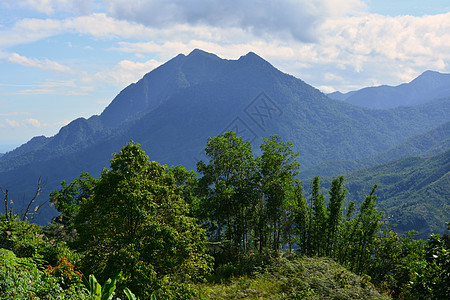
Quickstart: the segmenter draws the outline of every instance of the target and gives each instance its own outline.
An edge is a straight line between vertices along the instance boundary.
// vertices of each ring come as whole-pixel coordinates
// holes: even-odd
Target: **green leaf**
[[[101,299],[104,300],[111,300],[114,294],[116,287],[117,280],[121,278],[122,276],[122,272],[121,270],[111,281],[110,277],[104,284],[102,290],[102,294]]]
[[[94,275],[95,274],[90,274],[89,277],[89,285],[88,287],[90,295],[94,297],[94,299],[99,300],[101,299],[101,294],[102,290],[101,286],[98,282]]]
[[[133,293],[127,288],[126,288],[123,290],[125,294],[129,300],[138,300],[140,299],[136,297],[134,293]]]

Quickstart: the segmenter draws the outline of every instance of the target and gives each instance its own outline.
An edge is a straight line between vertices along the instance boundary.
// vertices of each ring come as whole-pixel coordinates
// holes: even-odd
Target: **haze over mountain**
[[[285,141],[291,141],[302,165],[302,169],[314,171],[315,166],[327,161],[360,159],[386,151],[411,137],[429,130],[449,121],[450,111],[450,98],[437,100],[416,107],[404,107],[388,110],[376,110],[359,107],[329,98],[318,90],[299,79],[278,70],[256,54],[251,52],[237,60],[226,60],[200,50],[195,50],[186,56],[181,54],[147,74],[139,81],[120,92],[102,114],[88,119],[79,118],[61,129],[54,137],[35,137],[27,143],[0,158],[0,186],[8,188],[12,197],[20,202],[27,201],[26,193],[31,194],[40,175],[47,182],[42,196],[44,201],[50,191],[58,188],[61,181],[71,181],[82,172],[89,172],[96,178],[103,168],[107,166],[113,152],[118,152],[130,139],[140,143],[151,159],[167,165],[181,165],[193,170],[198,159],[206,159],[202,151],[208,138],[232,129],[255,145],[259,145],[263,137],[276,133]],[[47,221],[52,211],[40,215],[41,221]]]
[[[405,83],[397,86],[389,86],[385,85],[374,87],[367,87],[356,91],[352,91],[344,94],[339,92],[330,93],[328,96],[333,99],[341,100],[353,104],[364,107],[380,109],[384,109],[393,108],[401,106],[409,106],[422,104],[434,99],[450,97],[450,74],[445,74],[433,71],[426,71],[409,83]]]

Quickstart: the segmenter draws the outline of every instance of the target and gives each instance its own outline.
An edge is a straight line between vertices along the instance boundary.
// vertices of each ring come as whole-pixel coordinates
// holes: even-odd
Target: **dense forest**
[[[258,156],[254,154],[250,144],[231,131],[208,139],[205,150],[208,160],[197,162],[197,173],[180,166],[167,167],[149,159],[138,143],[129,142],[110,160],[110,168],[103,170],[98,179],[85,172],[71,183],[61,182],[61,189],[51,192],[49,200],[59,213],[47,226],[39,226],[27,220],[40,209],[33,205],[34,197],[22,215],[16,215],[5,186],[1,191],[4,197],[5,213],[0,220],[0,299],[231,299],[235,298],[262,299],[445,299],[450,297],[450,236],[433,234],[426,240],[416,238],[419,233],[412,231],[400,234],[390,229],[389,220],[376,206],[376,183],[364,193],[363,199],[348,199],[344,176],[333,178],[327,194],[322,191],[320,177],[315,177],[309,187],[303,187],[298,177],[300,165],[291,143],[282,141],[278,136],[270,136],[261,143]]]

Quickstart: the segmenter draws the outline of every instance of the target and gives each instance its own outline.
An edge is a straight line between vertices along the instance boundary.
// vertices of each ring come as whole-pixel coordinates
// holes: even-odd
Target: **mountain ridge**
[[[198,159],[206,159],[202,151],[205,147],[207,138],[233,129],[254,145],[259,145],[262,139],[276,133],[284,140],[293,142],[294,150],[300,153],[299,160],[303,168],[310,168],[327,160],[341,160],[362,158],[385,151],[410,137],[449,121],[450,109],[450,98],[424,104],[420,107],[404,107],[388,110],[367,109],[332,99],[300,79],[282,72],[254,53],[250,52],[236,60],[225,60],[201,50],[195,50],[188,55],[179,55],[145,75],[141,80],[125,88],[99,116],[93,116],[88,119],[79,118],[61,129],[58,134],[50,138],[37,138],[0,158],[0,184],[10,190],[31,193],[38,177],[43,176],[47,183],[43,195],[58,187],[62,180],[71,181],[82,172],[90,172],[95,178],[108,164],[108,159],[130,140],[140,143],[151,159],[163,164],[174,165],[182,164],[188,169],[194,169]],[[21,198],[16,191],[14,198]],[[51,215],[51,210],[42,220]]]
[[[356,199],[362,197],[374,184],[378,185],[377,194],[377,207],[385,212],[393,228],[401,232],[414,229],[421,233],[420,238],[428,238],[431,233],[449,233],[445,226],[448,222],[450,207],[450,163],[450,149],[445,152],[427,157],[410,156],[369,168],[354,171],[346,176],[346,186],[349,192],[349,198]]]
[[[422,157],[431,156],[444,152],[450,148],[450,138],[449,134],[450,130],[450,121],[449,121],[426,132],[412,136],[404,141],[386,151],[370,156],[351,161],[330,161],[324,162],[319,165],[314,166],[313,170],[303,172],[301,170],[300,175],[305,178],[311,178],[318,175],[323,176],[330,176],[338,174],[345,174],[360,169],[372,167],[376,165],[383,164],[408,156],[418,156]]]
[[[409,83],[405,83],[395,86],[384,85],[372,87],[366,87],[356,91],[352,91],[344,94],[339,92],[330,93],[328,96],[334,99],[344,101],[356,105],[369,108],[382,109],[387,109],[402,106],[410,106],[422,104],[435,99],[449,97],[450,95],[450,74],[427,70]]]

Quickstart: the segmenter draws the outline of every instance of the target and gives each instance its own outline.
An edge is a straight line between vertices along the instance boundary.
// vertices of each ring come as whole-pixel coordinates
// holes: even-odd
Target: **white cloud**
[[[0,87],[4,87],[9,90],[4,94],[13,95],[62,95],[66,96],[81,95],[86,95],[91,92],[95,91],[95,87],[83,84],[80,84],[79,80],[49,80],[45,81],[32,84],[0,84]]]
[[[24,95],[47,95],[56,94],[57,92],[56,90],[52,89],[25,89],[17,91],[17,94]]]
[[[0,113],[0,117],[3,116],[3,117],[6,116],[12,116],[27,115],[31,115],[31,113],[29,112],[9,112],[7,113]]]
[[[39,120],[32,118],[30,118],[26,120],[26,123],[34,127],[37,127],[38,128],[42,126],[40,122],[39,121]]]
[[[118,63],[114,68],[114,70],[108,70],[103,72],[99,72],[94,76],[98,79],[108,82],[112,82],[120,86],[125,86],[142,78],[144,75],[160,65],[162,63],[152,59],[145,62],[135,62],[128,60],[123,60]]]
[[[16,63],[21,65],[31,67],[35,67],[44,70],[48,70],[62,72],[72,72],[71,68],[68,67],[60,64],[54,61],[52,61],[46,58],[46,59],[41,60],[34,58],[28,58],[24,56],[22,56],[16,53],[13,53],[8,59],[9,62]]]
[[[203,25],[219,28],[241,28],[256,35],[270,38],[274,36],[283,37],[291,36],[297,40],[309,42],[315,40],[315,27],[328,18],[340,16],[361,12],[366,7],[363,1],[357,0],[319,0],[315,1],[305,0],[289,0],[267,1],[263,4],[258,0],[249,0],[245,1],[237,0],[212,0],[208,1],[198,0],[175,0],[171,1],[161,0],[151,0],[134,2],[131,6],[128,0],[107,0],[105,3],[109,13],[116,18],[139,23],[154,28],[162,28],[176,24]]]
[[[92,9],[93,5],[93,0],[15,0],[14,4],[27,9],[31,9],[48,15],[53,14],[57,11],[62,11],[76,13],[88,13]],[[11,3],[8,4],[11,5]]]
[[[312,57],[317,57],[316,67],[328,65],[332,72],[327,72],[337,74],[353,84],[359,81],[360,85],[381,84],[394,84],[411,80],[427,69],[431,69],[444,72],[449,71],[450,51],[450,13],[438,15],[420,17],[404,16],[390,17],[379,15],[369,15],[329,20],[319,29],[322,34],[318,43],[312,46]],[[341,84],[348,84],[342,80]]]
[[[64,120],[65,121],[56,122],[53,124],[45,123],[41,123],[38,119],[34,118],[30,118],[22,119],[19,118],[14,120],[6,118],[3,123],[0,123],[0,126],[4,128],[31,128],[29,127],[36,128],[46,128],[50,127],[67,125],[70,121]]]
[[[61,21],[49,19],[45,20],[37,19],[23,19],[15,24],[12,28],[3,28],[0,31],[0,47],[9,47],[21,44],[29,43],[61,33],[63,29]]]
[[[15,128],[15,127],[19,127],[20,125],[20,123],[14,120],[6,119],[5,120],[5,121],[7,125],[7,126]]]
[[[160,63],[156,61],[165,61],[180,53],[186,54],[196,48],[215,53],[224,58],[236,58],[250,51],[256,52],[279,68],[317,86],[324,86],[328,90],[333,87],[344,91],[357,87],[380,83],[394,84],[410,80],[428,68],[443,72],[450,72],[450,13],[418,17],[405,16],[391,17],[365,13],[364,2],[357,0],[333,0],[305,1],[281,0],[278,4],[256,5],[256,0],[246,2],[234,0],[228,2],[213,0],[205,4],[204,1],[172,1],[170,5],[163,1],[139,1],[130,6],[128,1],[113,0],[105,2],[110,14],[98,13],[58,20],[50,19],[26,19],[18,22],[10,29],[4,28],[0,29],[0,46],[8,47],[22,43],[27,43],[51,36],[67,33],[91,37],[97,40],[121,41],[111,50],[131,53],[130,57],[117,63],[113,69],[93,65],[94,71],[78,70],[78,81],[94,86],[97,79],[123,86],[135,81]],[[141,58],[143,53],[150,53],[155,62],[131,62],[132,57]],[[46,60],[29,59],[28,64],[45,65]],[[43,88],[41,92],[51,92],[52,88]],[[164,10],[174,14],[163,14]],[[97,52],[102,50],[94,46]],[[231,9],[234,14],[227,14]]]

